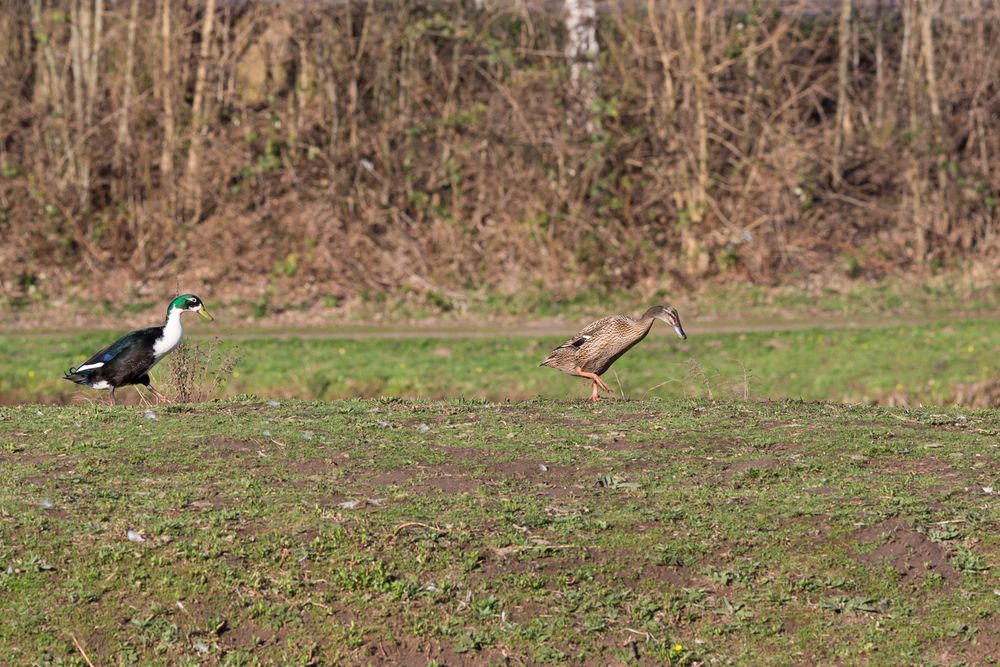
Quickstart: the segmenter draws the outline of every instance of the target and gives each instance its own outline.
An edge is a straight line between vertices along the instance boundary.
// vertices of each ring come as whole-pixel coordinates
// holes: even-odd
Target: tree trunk
[[[207,0],[204,11],[199,58],[196,74],[190,129],[190,144],[185,175],[187,186],[183,189],[187,200],[185,209],[190,212],[191,223],[197,222],[201,215],[201,195],[200,161],[202,145],[202,134],[205,126],[204,101],[216,6],[216,0]]]
[[[65,167],[57,169],[54,175],[58,180],[58,188],[61,192],[69,187],[67,180],[67,169],[75,182],[76,176],[76,165],[72,142],[66,95],[65,83],[57,66],[50,36],[43,21],[42,0],[32,0],[31,5],[33,34],[41,41],[41,50],[45,65],[46,81],[44,100],[46,106],[50,105],[56,116],[64,121],[57,124],[59,130],[56,138],[45,141],[51,152],[51,158],[57,157]],[[45,113],[49,114],[49,109],[45,108]],[[40,158],[39,164],[45,164]]]
[[[883,10],[880,4],[878,11],[876,29],[875,58],[876,78],[874,121],[876,129],[881,130],[884,125],[884,115],[886,90],[885,77],[884,21]]]
[[[939,139],[938,134],[941,128],[941,112],[937,86],[937,80],[934,53],[934,45],[932,23],[934,11],[929,0],[920,0],[920,21],[922,56],[925,65],[926,89],[934,130],[935,140]]]
[[[356,162],[360,154],[358,117],[356,111],[359,104],[359,84],[361,77],[361,61],[363,57],[370,28],[370,24],[375,10],[374,5],[374,0],[370,0],[364,9],[365,13],[352,62],[352,74],[348,89],[348,104],[346,116],[349,124],[349,143],[352,153],[353,162]],[[352,22],[350,15],[350,6],[348,2],[347,6],[348,18],[347,25],[350,26]]]
[[[139,0],[131,0],[130,5],[127,30],[126,57],[123,86],[122,100],[115,147],[114,163],[117,170],[121,171],[125,169],[126,161],[125,157],[129,152],[131,143],[130,128],[130,118],[134,81],[135,55],[135,48]]]
[[[103,26],[103,0],[95,0],[92,16],[92,28],[88,31],[91,42],[88,52],[87,74],[86,79],[87,88],[86,107],[85,113],[89,132],[90,126],[93,122],[94,114],[94,107],[99,94],[99,69],[101,45]]]
[[[573,100],[570,106],[568,120],[570,125],[576,127],[585,127],[588,133],[595,131],[598,125],[593,113],[597,97],[597,91],[594,65],[599,53],[599,48],[596,36],[596,9],[594,0],[565,0],[566,17],[565,22],[567,36],[565,54],[570,66],[570,83]]]
[[[84,72],[87,57],[86,46],[84,9],[88,0],[72,0],[70,4],[71,16],[70,51],[73,88],[74,131],[71,144],[67,147],[69,162],[74,168],[76,185],[80,206],[86,207],[89,189],[89,170],[84,143],[86,129],[84,95]]]
[[[175,218],[176,206],[176,197],[174,173],[174,155],[175,134],[172,54],[171,7],[170,0],[162,0],[161,17],[161,74],[162,80],[161,87],[163,114],[163,142],[160,162],[161,186],[167,197],[168,217],[172,222]]]
[[[672,53],[669,49],[663,30],[663,25],[656,11],[656,0],[647,0],[647,16],[654,38],[658,55],[660,60],[663,82],[663,88],[662,93],[659,97],[662,110],[658,134],[660,139],[664,139],[675,110],[675,97],[674,84],[671,69],[671,61]]]
[[[842,176],[842,157],[848,112],[848,94],[849,52],[851,44],[851,28],[852,0],[841,0],[841,9],[838,30],[838,67],[837,74],[838,82],[837,87],[838,93],[836,114],[834,144],[832,160],[832,183],[835,190],[841,186]]]
[[[694,33],[692,43],[692,67],[694,71],[694,87],[698,166],[698,187],[696,201],[699,210],[698,217],[700,218],[707,203],[707,192],[709,177],[709,159],[707,122],[705,98],[707,85],[704,52],[704,35],[705,9],[704,0],[695,0],[695,16]]]

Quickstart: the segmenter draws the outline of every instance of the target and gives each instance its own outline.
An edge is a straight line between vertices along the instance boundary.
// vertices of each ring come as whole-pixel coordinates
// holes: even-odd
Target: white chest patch
[[[157,361],[177,347],[181,341],[183,333],[181,322],[181,309],[172,309],[169,314],[167,321],[164,327],[162,336],[154,342],[153,351],[154,356]]]

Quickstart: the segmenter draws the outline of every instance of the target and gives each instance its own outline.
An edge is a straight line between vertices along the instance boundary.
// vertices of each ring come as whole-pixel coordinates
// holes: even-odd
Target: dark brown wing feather
[[[602,358],[614,355],[613,351],[605,352],[606,348],[616,339],[631,332],[637,325],[636,320],[624,315],[613,315],[595,321],[587,325],[575,335],[553,350],[540,365],[552,367],[567,373],[574,373],[577,366],[589,371],[596,360],[596,367],[605,366],[596,372],[600,373],[607,369]]]

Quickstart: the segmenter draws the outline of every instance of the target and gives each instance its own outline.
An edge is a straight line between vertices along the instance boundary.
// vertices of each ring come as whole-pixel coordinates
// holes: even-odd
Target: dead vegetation
[[[174,400],[181,403],[204,402],[219,399],[241,358],[239,347],[221,347],[219,339],[206,342],[184,342],[167,360],[168,373],[166,386],[168,395]]]
[[[586,68],[568,67],[565,16],[549,6],[518,3],[194,3],[174,1],[35,0],[9,4],[0,21],[0,278],[8,303],[61,292],[97,275],[132,288],[139,298],[167,279],[215,286],[268,307],[272,300],[308,302],[408,291],[425,294],[444,311],[454,306],[453,292],[481,288],[510,293],[529,286],[561,293],[586,288],[688,287],[706,276],[764,283],[831,270],[851,278],[994,257],[999,175],[990,166],[1000,151],[997,6],[968,2],[827,3],[828,13],[793,3],[730,6],[701,0],[604,4],[596,16],[597,57],[588,51]],[[580,94],[592,95],[590,119],[580,123]]]

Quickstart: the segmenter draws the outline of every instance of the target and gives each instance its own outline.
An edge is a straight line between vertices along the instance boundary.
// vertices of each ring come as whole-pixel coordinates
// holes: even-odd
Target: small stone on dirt
[[[268,405],[272,407],[278,407],[282,404],[278,401],[273,399],[268,401]]]
[[[145,418],[151,420],[155,420],[158,418],[155,412],[151,411],[147,411],[143,414]]]
[[[126,535],[128,540],[137,543],[142,543],[146,541],[146,538],[143,537],[143,535],[136,531],[132,530],[128,530]]]
[[[544,464],[538,464],[538,469],[543,472],[547,472],[549,467]]]
[[[42,498],[39,502],[40,507],[47,509],[53,509],[55,506],[54,502],[47,498]]]
[[[363,505],[364,501],[359,499],[360,500],[351,500],[339,503],[338,506],[343,509],[353,510],[358,508]]]
[[[416,428],[421,432],[427,433],[431,428],[426,424],[422,423]]]
[[[196,652],[200,654],[206,654],[210,651],[208,645],[200,641],[196,641],[193,643],[193,647]]]

